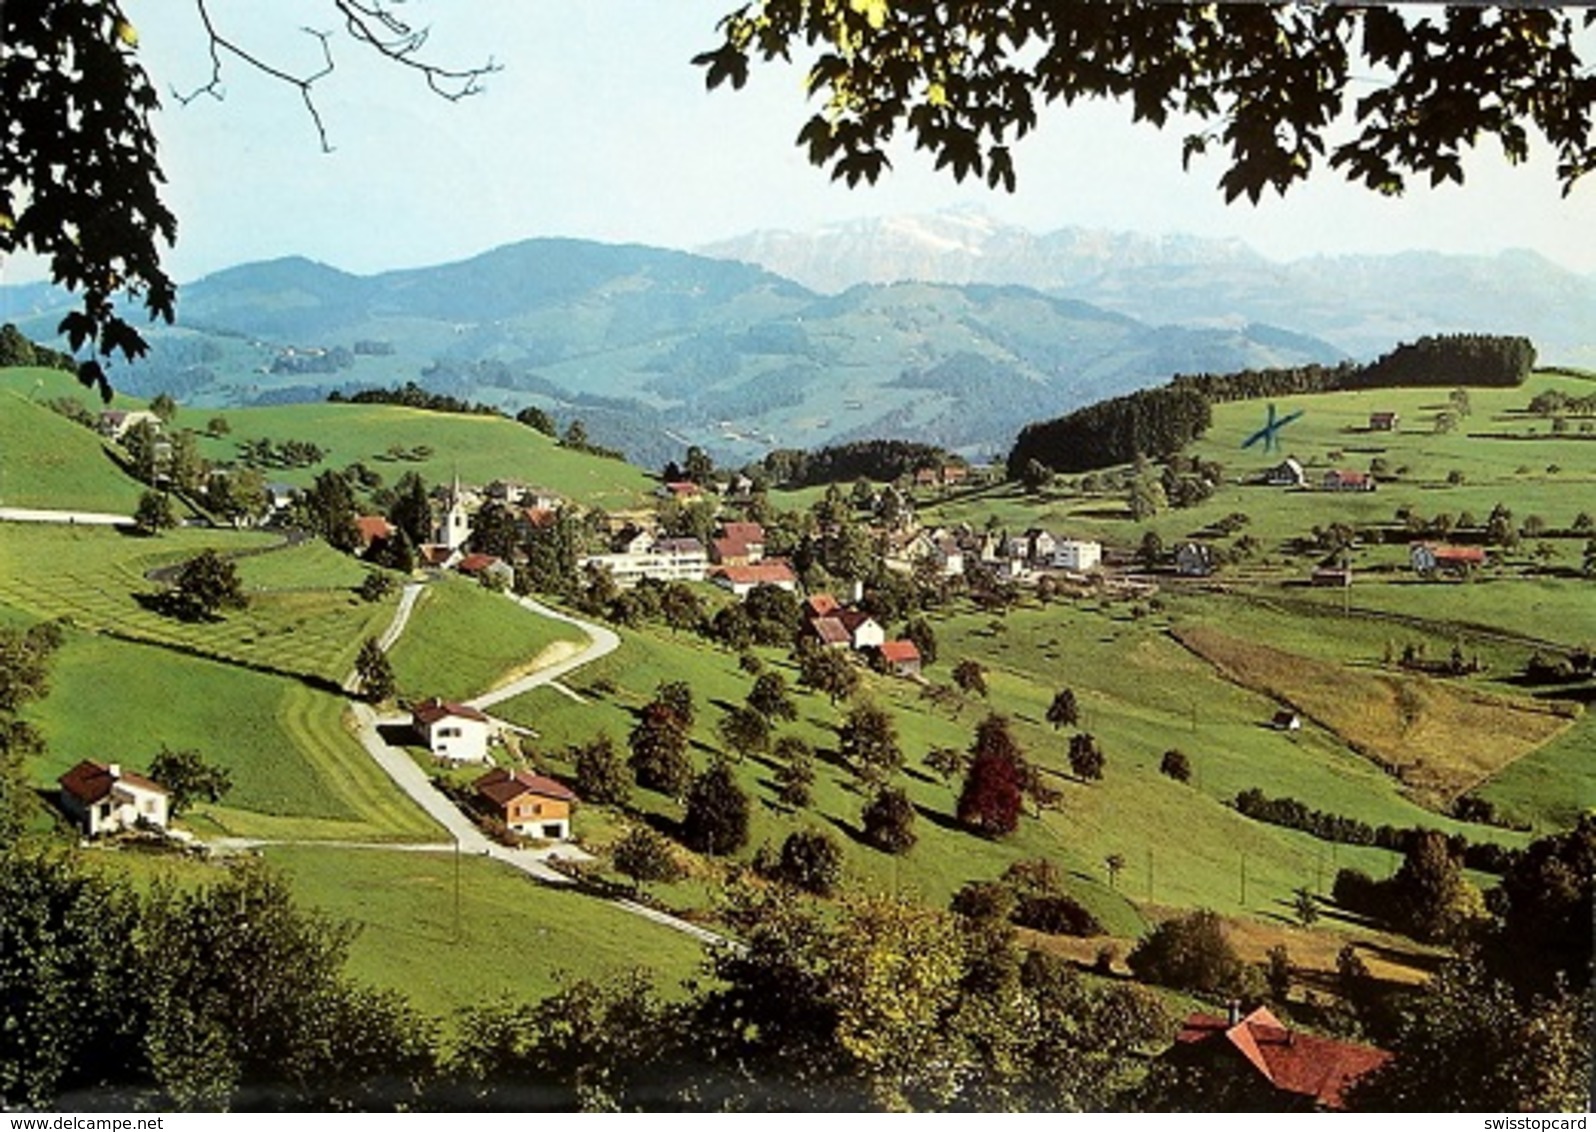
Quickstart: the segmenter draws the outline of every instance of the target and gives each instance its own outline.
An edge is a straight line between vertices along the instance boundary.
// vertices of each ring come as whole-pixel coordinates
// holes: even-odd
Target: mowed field
[[[565,657],[586,643],[586,636],[574,627],[532,614],[506,596],[459,576],[445,576],[429,584],[419,597],[405,631],[389,654],[400,697],[411,699],[439,696],[449,699],[465,699],[487,692],[520,674]]]
[[[1203,625],[1175,630],[1174,639],[1210,663],[1229,680],[1264,693],[1327,728],[1389,772],[1395,774],[1416,799],[1443,810],[1458,797],[1570,727],[1576,708],[1468,691],[1444,680],[1386,671],[1359,671],[1297,655]]]
[[[647,970],[665,993],[680,993],[681,983],[699,972],[704,950],[696,940],[576,891],[543,885],[495,861],[440,852],[284,846],[266,850],[266,863],[290,876],[299,902],[359,927],[347,970],[372,985],[401,992],[423,1013],[442,1019],[469,1005],[537,1002],[577,979],[599,979],[634,970]]]
[[[45,619],[64,617],[85,628],[180,649],[261,670],[304,677],[335,687],[349,672],[362,639],[379,633],[392,617],[395,599],[370,604],[342,585],[260,588],[277,569],[295,572],[294,557],[319,557],[326,548],[299,547],[277,552],[288,556],[282,564],[244,561],[242,572],[250,597],[249,607],[208,622],[183,622],[151,608],[146,602],[165,587],[145,577],[150,570],[179,563],[207,548],[227,553],[264,549],[280,543],[281,536],[255,532],[181,529],[147,540],[112,529],[39,524],[8,524],[0,541],[0,602]]]

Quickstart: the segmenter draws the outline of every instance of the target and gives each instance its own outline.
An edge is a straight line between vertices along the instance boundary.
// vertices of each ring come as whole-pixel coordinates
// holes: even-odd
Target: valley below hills
[[[916,283],[864,284],[835,295],[821,294],[759,267],[655,248],[531,239],[459,263],[360,277],[300,257],[241,265],[184,286],[176,326],[152,328],[150,357],[112,373],[118,390],[142,397],[165,391],[195,406],[230,407],[322,400],[330,393],[415,382],[426,389],[511,412],[536,404],[564,424],[580,418],[592,439],[646,465],[657,465],[697,443],[722,459],[749,459],[777,447],[802,448],[875,437],[920,439],[980,457],[999,455],[1024,423],[1167,380],[1171,374],[1336,361],[1344,354],[1329,343],[1266,326],[1192,327],[1160,324],[1016,285]],[[68,300],[48,287],[0,288],[0,317],[47,341]]]

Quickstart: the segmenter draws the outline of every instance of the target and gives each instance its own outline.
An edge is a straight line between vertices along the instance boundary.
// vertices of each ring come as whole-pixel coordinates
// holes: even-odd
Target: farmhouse
[[[355,522],[361,550],[369,550],[373,543],[391,538],[395,529],[387,519],[379,515],[363,515],[356,518]]]
[[[1263,474],[1263,483],[1272,486],[1301,487],[1306,486],[1307,481],[1306,472],[1302,464],[1293,457],[1289,457],[1280,464],[1266,470]]]
[[[965,571],[964,553],[956,540],[950,537],[936,540],[930,546],[930,557],[938,566],[945,577],[961,576]]]
[[[515,575],[514,567],[497,556],[483,553],[471,553],[461,558],[456,566],[457,571],[464,575],[475,578],[484,585],[501,590],[507,590],[513,586]]]
[[[1391,1054],[1378,1048],[1289,1030],[1264,1006],[1242,1017],[1235,1007],[1228,1018],[1199,1013],[1189,1015],[1177,1036],[1174,1047],[1162,1056],[1169,1064],[1238,1073],[1258,1085],[1260,1106],[1302,1111],[1342,1110],[1346,1090],[1354,1081],[1390,1060]]]
[[[807,619],[834,615],[841,607],[839,603],[834,596],[828,593],[814,593],[805,598],[802,608],[802,615]]]
[[[732,566],[757,565],[764,557],[765,533],[762,524],[750,522],[729,522],[723,525],[721,535],[711,542],[711,559],[718,564]]]
[[[1376,491],[1376,482],[1373,476],[1352,470],[1333,469],[1326,472],[1321,482],[1322,490],[1343,492],[1350,491]]]
[[[855,650],[880,647],[885,641],[884,629],[873,617],[863,611],[855,609],[844,609],[834,615],[847,632],[850,646]]]
[[[527,771],[496,768],[475,781],[474,786],[481,806],[515,832],[547,840],[567,840],[570,836],[571,805],[578,800],[576,795],[562,784],[550,778]]]
[[[165,829],[169,814],[169,794],[162,786],[141,775],[124,769],[118,764],[83,760],[58,779],[62,807],[80,826],[89,837],[131,829],[141,825]]]
[[[1274,714],[1269,725],[1274,730],[1290,732],[1300,731],[1302,727],[1301,717],[1294,711],[1281,709]]]
[[[1377,411],[1369,413],[1368,424],[1368,431],[1396,432],[1399,422],[1399,414],[1393,411]]]
[[[671,481],[663,484],[656,493],[660,498],[671,499],[681,502],[698,501],[703,495],[700,485],[690,481]]]
[[[1310,576],[1310,584],[1315,587],[1323,587],[1346,588],[1352,585],[1352,571],[1350,567],[1343,566],[1317,567]]]
[[[121,410],[107,409],[99,414],[98,429],[101,434],[111,439],[121,441],[130,430],[145,422],[158,431],[164,426],[161,418],[153,412],[145,410]]]
[[[1100,566],[1102,557],[1102,548],[1100,543],[1093,541],[1061,539],[1055,542],[1052,553],[1052,565],[1057,568],[1079,572],[1090,570]]]
[[[716,568],[711,574],[712,581],[731,592],[735,597],[744,597],[758,585],[772,585],[786,592],[794,592],[798,581],[786,561],[772,560],[751,565],[729,565]]]
[[[1486,552],[1483,547],[1439,545],[1420,542],[1410,545],[1410,563],[1415,572],[1424,575],[1439,573],[1465,574],[1484,565],[1486,561]]]
[[[807,629],[810,635],[824,647],[847,648],[851,645],[851,635],[840,619],[835,615],[813,618],[807,622]]]
[[[485,763],[489,761],[488,744],[493,728],[491,720],[483,713],[467,705],[444,701],[435,697],[414,706],[412,710],[412,725],[418,736],[434,756],[455,763]]]
[[[922,659],[917,647],[911,640],[889,640],[882,643],[878,650],[883,667],[890,673],[898,676],[909,677],[918,676],[921,670]]]

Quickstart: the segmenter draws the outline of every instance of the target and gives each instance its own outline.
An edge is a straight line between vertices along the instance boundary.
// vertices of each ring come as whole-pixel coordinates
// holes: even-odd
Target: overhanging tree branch
[[[431,91],[450,101],[457,101],[482,91],[482,79],[502,68],[490,57],[484,64],[459,69],[429,62],[421,56],[430,34],[427,28],[413,28],[382,3],[369,0],[331,0],[332,8],[341,16],[349,38],[376,52],[380,57],[421,75]],[[205,30],[211,65],[209,80],[185,94],[173,88],[173,97],[184,106],[205,94],[219,100],[224,97],[223,58],[228,55],[264,75],[296,89],[315,128],[322,151],[329,152],[333,149],[313,88],[336,70],[331,33],[307,27],[300,29],[318,41],[323,59],[318,69],[298,74],[273,64],[222,31],[211,14],[207,0],[193,0]]]

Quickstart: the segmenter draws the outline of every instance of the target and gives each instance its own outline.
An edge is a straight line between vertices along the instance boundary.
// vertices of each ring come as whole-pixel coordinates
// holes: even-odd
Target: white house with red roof
[[[79,823],[89,838],[144,826],[165,829],[169,815],[169,792],[146,776],[124,769],[120,764],[83,760],[58,779],[61,789],[60,800],[65,811]]]
[[[796,576],[787,562],[780,560],[772,560],[746,565],[729,565],[717,567],[711,571],[710,577],[713,582],[740,598],[745,596],[759,585],[772,585],[786,592],[795,592],[797,584]]]
[[[467,705],[445,701],[435,697],[412,706],[412,725],[416,733],[434,756],[455,763],[489,763],[488,746],[493,734],[493,723],[487,715]]]

